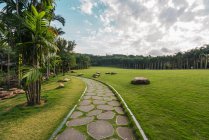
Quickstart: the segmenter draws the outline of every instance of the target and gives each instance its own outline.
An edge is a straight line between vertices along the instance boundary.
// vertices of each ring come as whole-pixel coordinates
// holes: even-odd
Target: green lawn
[[[209,139],[209,70],[132,70],[112,68],[107,68],[95,67],[90,69],[77,71],[79,73],[84,73],[84,76],[91,77],[92,74],[98,71],[102,73],[101,77],[97,78],[112,85],[122,96],[141,124],[145,132],[150,139],[157,139],[161,140],[163,139],[167,140],[174,139],[178,140],[182,139],[203,140]],[[135,86],[130,84],[131,79],[136,76],[143,76],[148,78],[152,81],[150,85],[142,86]],[[117,72],[117,75],[105,75],[104,72],[110,72],[112,71]]]
[[[58,85],[57,80],[64,78],[60,76],[58,78],[54,78],[49,81],[43,85],[43,97],[48,101],[43,105],[33,107],[29,107],[23,106],[26,100],[25,95],[19,95],[14,98],[6,100],[0,101],[0,140],[44,140],[48,139],[53,132],[57,127],[70,110],[77,102],[81,95],[85,87],[84,83],[82,81],[75,78],[71,78],[71,82],[65,83],[65,88],[59,89],[55,89]],[[69,77],[68,75],[64,77]]]

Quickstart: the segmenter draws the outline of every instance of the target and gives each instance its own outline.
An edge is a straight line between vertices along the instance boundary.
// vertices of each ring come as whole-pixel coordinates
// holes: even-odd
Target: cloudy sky
[[[185,51],[189,49],[197,47],[209,42],[209,0],[60,0],[57,4],[57,13],[63,16],[66,20],[66,25],[62,28],[66,33],[63,37],[70,40],[75,40],[77,43],[76,52],[101,55],[110,54],[123,54],[146,55],[163,55],[172,54],[179,51]],[[55,23],[56,26],[61,26],[57,23]]]

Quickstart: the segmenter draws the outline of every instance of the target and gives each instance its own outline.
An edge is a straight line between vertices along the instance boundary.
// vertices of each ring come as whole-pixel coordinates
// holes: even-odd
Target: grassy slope
[[[25,95],[20,95],[14,98],[2,101],[0,101],[0,139],[5,140],[13,140],[11,139],[20,140],[46,140],[55,129],[70,110],[77,102],[83,91],[85,86],[83,82],[74,78],[70,78],[73,80],[65,84],[65,88],[61,89],[55,89],[58,85],[57,80],[59,78],[54,78],[43,85],[43,90],[43,94],[42,94],[47,101],[45,105],[33,107],[25,107],[21,104],[25,104]]]
[[[111,84],[118,90],[140,122],[142,126],[149,138],[154,139],[209,139],[209,75],[209,71],[205,70],[136,70],[130,70],[111,68],[92,68],[90,69],[81,71],[79,72],[84,72],[85,76],[90,76],[97,71],[102,72],[103,74],[99,79],[106,82]],[[143,76],[148,78],[151,80],[151,84],[146,86],[135,86],[130,84],[131,79],[136,76]],[[114,71],[119,73],[116,75],[105,75],[104,76],[104,72]]]

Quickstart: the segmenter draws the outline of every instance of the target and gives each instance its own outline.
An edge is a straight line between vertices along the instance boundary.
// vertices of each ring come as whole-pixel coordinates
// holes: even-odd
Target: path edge
[[[72,114],[78,105],[78,104],[81,100],[85,93],[86,93],[87,87],[86,83],[82,80],[80,79],[82,78],[77,78],[79,79],[85,83],[85,88],[83,92],[78,101],[78,103],[77,101],[75,106],[74,104],[74,106],[69,112],[65,118],[63,120],[52,134],[48,140],[54,140],[60,131],[66,123],[69,118]],[[74,77],[73,75],[72,77]]]
[[[90,78],[86,77],[82,77],[84,78],[91,79],[99,82],[109,87],[116,95],[120,100],[124,106],[125,108],[128,112],[128,113],[131,117],[131,118],[133,121],[135,125],[139,131],[143,139],[144,140],[148,140],[148,139],[138,120],[137,120],[135,116],[132,112],[128,106],[125,101],[120,94],[114,87],[107,83],[99,80],[97,79]]]

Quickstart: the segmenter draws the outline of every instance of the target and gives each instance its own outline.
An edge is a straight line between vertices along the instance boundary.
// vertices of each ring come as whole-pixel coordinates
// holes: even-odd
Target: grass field
[[[6,100],[0,101],[0,140],[45,140],[49,138],[49,137],[60,123],[62,120],[70,110],[77,102],[81,95],[85,87],[83,82],[75,78],[71,78],[71,82],[65,83],[65,88],[59,89],[55,89],[58,85],[57,80],[63,78],[60,76],[52,79],[43,85],[43,97],[48,101],[43,105],[32,107],[28,107],[24,106],[26,99],[25,95],[20,95],[14,98]],[[64,76],[67,77],[69,76]]]
[[[112,85],[122,96],[141,124],[145,132],[150,139],[169,140],[173,139],[178,140],[182,139],[203,140],[209,139],[209,70],[129,70],[125,69],[109,68],[95,67],[90,69],[76,71],[79,73],[84,73],[84,76],[91,77],[93,73],[97,72],[97,71],[102,73],[101,77],[97,78]],[[143,76],[148,78],[152,81],[150,85],[142,86],[135,86],[130,84],[131,79],[136,76]],[[110,72],[112,71],[117,72],[117,75],[105,75],[104,72]]]

